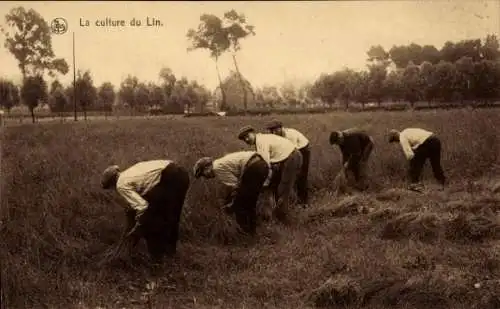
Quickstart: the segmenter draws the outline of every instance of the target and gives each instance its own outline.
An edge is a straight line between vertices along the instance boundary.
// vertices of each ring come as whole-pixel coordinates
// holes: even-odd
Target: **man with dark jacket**
[[[209,157],[204,157],[198,160],[195,164],[193,170],[195,177],[216,178],[228,188],[229,193],[226,199],[225,210],[226,212],[235,214],[236,220],[244,232],[254,236],[256,232],[257,206],[258,199],[261,192],[266,181],[270,175],[270,168],[268,164],[259,154],[254,151],[241,151],[228,154],[216,159]]]
[[[362,190],[366,189],[367,185],[365,182],[366,178],[366,166],[370,155],[374,147],[374,143],[372,137],[368,135],[365,131],[355,128],[333,132],[330,134],[329,141],[331,145],[336,145],[340,148],[342,155],[342,164],[347,166],[347,170],[351,171],[354,176],[357,188]]]
[[[272,189],[274,194],[276,207],[274,213],[277,219],[286,224],[289,220],[289,206],[294,186],[302,164],[302,156],[293,143],[287,139],[273,134],[256,133],[253,127],[247,126],[241,129],[238,135],[238,139],[242,140],[249,145],[255,146],[257,152],[271,167],[271,180],[270,189]]]
[[[128,223],[128,237],[132,237],[137,242],[141,237],[145,238],[150,256],[154,263],[160,263],[165,254],[172,255],[176,253],[179,223],[183,205],[189,185],[189,173],[182,167],[170,160],[151,160],[137,163],[122,172],[116,164],[105,169],[102,176],[101,183],[103,189],[115,189],[128,204],[126,212]]]
[[[396,130],[390,130],[388,138],[389,143],[399,142],[406,157],[409,163],[409,189],[419,191],[421,186],[419,184],[423,167],[428,158],[431,165],[434,176],[439,183],[444,186],[446,182],[446,178],[441,165],[441,140],[432,132],[418,128],[407,128],[400,132]]]
[[[297,195],[299,200],[299,204],[307,205],[308,201],[308,183],[307,181],[309,168],[310,158],[310,148],[309,141],[302,133],[297,130],[292,128],[284,127],[281,121],[273,120],[266,127],[269,132],[285,138],[291,141],[296,147],[302,155],[302,162],[301,169],[296,181],[296,185]]]

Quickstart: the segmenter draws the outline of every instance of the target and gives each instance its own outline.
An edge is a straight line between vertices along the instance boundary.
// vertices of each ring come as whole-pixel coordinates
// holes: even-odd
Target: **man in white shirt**
[[[216,178],[229,189],[229,193],[226,198],[225,205],[226,212],[235,214],[236,220],[244,232],[254,237],[256,232],[257,212],[256,208],[259,196],[267,179],[270,175],[270,166],[259,154],[254,151],[240,151],[228,154],[216,159],[209,157],[204,157],[198,160],[195,164],[193,170],[195,177]]]
[[[276,218],[284,223],[288,223],[288,210],[293,189],[302,164],[302,156],[293,143],[283,137],[271,134],[256,133],[253,127],[249,126],[245,126],[240,131],[237,138],[243,141],[249,145],[255,145],[256,150],[271,167],[272,172],[270,188],[272,189],[274,194],[276,207],[274,211]]]
[[[389,134],[389,143],[399,142],[406,157],[409,162],[409,171],[410,189],[415,190],[419,190],[419,184],[422,170],[427,158],[430,162],[434,176],[439,183],[444,186],[446,182],[446,178],[441,165],[441,140],[432,132],[418,128],[407,128],[400,132],[396,130],[391,130]]]
[[[185,198],[189,185],[189,174],[184,168],[169,160],[152,160],[137,163],[122,172],[117,164],[109,167],[103,172],[101,183],[103,189],[115,189],[128,204],[127,209],[128,231],[127,237],[133,237],[135,244],[141,237],[145,238],[151,259],[156,263],[160,262],[165,254],[171,255],[175,254],[178,237],[179,222]]]
[[[265,127],[269,132],[285,138],[291,141],[296,147],[302,155],[302,162],[301,169],[296,181],[296,185],[297,195],[299,200],[299,204],[306,206],[308,202],[308,185],[307,181],[310,161],[310,150],[309,141],[302,133],[297,130],[292,128],[284,127],[281,121],[277,120],[273,120]]]

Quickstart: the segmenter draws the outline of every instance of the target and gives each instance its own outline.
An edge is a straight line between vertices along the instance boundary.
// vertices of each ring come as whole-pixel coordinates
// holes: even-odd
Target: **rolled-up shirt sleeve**
[[[148,202],[144,199],[134,190],[132,186],[124,184],[120,184],[122,185],[117,186],[117,191],[127,202],[130,206],[132,208],[136,210],[142,210],[147,208],[148,206]]]

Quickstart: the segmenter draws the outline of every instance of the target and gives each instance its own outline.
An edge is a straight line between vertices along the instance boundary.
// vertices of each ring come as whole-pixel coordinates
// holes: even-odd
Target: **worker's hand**
[[[410,161],[414,158],[414,154],[413,153],[409,155],[408,156],[408,161]]]

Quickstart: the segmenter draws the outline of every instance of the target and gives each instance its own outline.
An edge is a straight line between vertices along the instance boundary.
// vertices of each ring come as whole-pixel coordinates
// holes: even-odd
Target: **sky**
[[[380,44],[388,51],[393,45],[404,45],[412,43],[435,45],[439,50],[448,39],[454,42],[465,39],[484,39],[487,34],[500,34],[500,1],[461,0],[449,1],[395,1],[226,1],[172,2],[38,1],[10,1],[0,2],[0,24],[5,25],[5,15],[14,7],[21,5],[38,11],[49,24],[54,18],[62,17],[67,20],[69,27],[66,33],[52,36],[53,49],[57,57],[65,58],[70,66],[70,72],[58,79],[64,84],[70,84],[73,78],[72,63],[72,31],[75,35],[76,70],[90,70],[96,86],[108,81],[118,87],[123,79],[130,74],[145,82],[158,82],[160,68],[169,66],[177,77],[184,76],[191,80],[196,80],[211,89],[215,88],[218,82],[214,62],[206,51],[186,52],[189,45],[186,35],[189,28],[197,28],[201,13],[221,15],[232,8],[245,15],[249,23],[255,26],[256,35],[244,40],[237,55],[239,69],[254,87],[291,83],[313,82],[322,73],[328,73],[347,67],[358,70],[366,68],[366,53],[370,46]],[[16,59],[0,44],[0,76],[20,81],[21,76]],[[123,20],[128,24],[133,18],[142,20],[142,26],[108,27],[97,27],[94,21],[106,19]],[[220,69],[224,79],[234,67],[231,56],[227,54],[220,59]],[[163,26],[144,26],[147,18],[160,20]],[[90,26],[81,26],[86,20],[90,21]],[[0,33],[2,44],[6,38]]]

